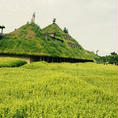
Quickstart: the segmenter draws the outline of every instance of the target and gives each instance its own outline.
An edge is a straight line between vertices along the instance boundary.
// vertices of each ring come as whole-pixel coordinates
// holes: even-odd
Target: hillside
[[[45,55],[55,57],[66,57],[84,59],[93,59],[97,56],[94,53],[87,51],[74,39],[68,34],[64,33],[61,29],[57,24],[52,24],[42,30],[41,30],[39,26],[33,23],[29,24],[27,24],[12,32],[8,34],[4,35],[4,36],[0,41],[0,53],[9,54],[15,54],[34,55]],[[46,39],[45,33],[55,33],[55,39],[57,40],[51,40],[54,39],[50,36],[46,37],[48,38]],[[63,44],[62,42],[63,40]]]
[[[118,112],[118,84],[117,86],[118,80],[118,75],[117,66],[109,65],[105,66],[101,64],[89,63],[72,63],[74,64],[66,63],[54,63],[38,62],[34,62],[36,63],[27,64],[21,67],[13,68],[1,68],[0,71],[0,117],[3,118],[117,118]]]

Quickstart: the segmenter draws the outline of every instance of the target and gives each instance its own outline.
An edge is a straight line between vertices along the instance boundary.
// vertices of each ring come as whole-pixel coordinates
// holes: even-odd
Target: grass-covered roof
[[[9,54],[16,54],[33,55],[42,55],[56,57],[61,57],[85,59],[94,59],[96,55],[93,53],[86,50],[74,39],[68,34],[63,32],[63,30],[56,24],[52,24],[43,29],[42,29],[36,24],[32,23],[30,24],[26,24],[18,29],[17,29],[14,31],[3,36],[3,37],[0,41],[0,53]],[[49,35],[47,40],[46,41],[44,33],[50,33],[48,34],[55,33],[55,38],[65,41],[63,43],[59,41],[54,41]],[[70,46],[71,44],[74,45],[78,46],[80,48]]]

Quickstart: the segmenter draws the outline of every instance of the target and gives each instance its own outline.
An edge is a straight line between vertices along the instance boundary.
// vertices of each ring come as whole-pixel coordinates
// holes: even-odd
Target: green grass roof
[[[56,24],[52,24],[41,30],[39,26],[33,23],[29,24],[26,24],[18,29],[8,34],[4,35],[4,36],[0,41],[0,53],[11,54],[17,54],[34,55],[43,55],[57,57],[61,57],[85,59],[93,59],[97,56],[94,53],[87,51],[74,39],[68,34],[63,32],[63,30]],[[49,35],[48,40],[46,40],[44,34],[46,33],[55,33],[55,38],[57,38],[64,41],[63,43],[59,41],[54,41]],[[68,43],[70,43],[78,46],[79,48],[69,46]]]

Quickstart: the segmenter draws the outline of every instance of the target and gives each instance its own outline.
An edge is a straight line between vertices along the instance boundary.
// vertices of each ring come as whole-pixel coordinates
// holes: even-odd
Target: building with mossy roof
[[[0,41],[0,56],[12,56],[30,59],[30,61],[37,61],[42,60],[50,62],[78,62],[82,61],[81,62],[93,61],[96,56],[94,53],[86,50],[67,32],[65,32],[54,22],[50,25],[42,29],[36,24],[35,23],[35,19],[33,18],[32,22],[24,25],[12,32],[4,35]]]

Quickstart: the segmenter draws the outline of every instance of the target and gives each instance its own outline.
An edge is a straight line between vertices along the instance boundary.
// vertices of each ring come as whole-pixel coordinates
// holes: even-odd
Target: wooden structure
[[[0,34],[0,39],[2,39],[3,33],[3,29],[6,27],[4,26],[0,26],[1,31]]]
[[[63,43],[64,41],[60,39],[55,36],[55,33],[45,33],[44,35],[46,40],[47,40],[49,36],[50,38],[51,36],[52,40],[57,41],[59,41]]]
[[[0,26],[1,31],[0,34],[3,34],[3,29],[6,27],[4,26]]]
[[[0,54],[0,58],[3,57],[11,57],[20,58],[26,60],[29,65],[31,62],[41,61],[45,61],[51,63],[51,62],[55,62],[59,63],[64,62],[76,63],[81,62],[81,63],[90,62],[95,62],[92,60],[82,59],[72,58],[68,58],[64,57],[66,58],[62,57],[58,57],[44,56],[40,56],[36,55],[38,56],[34,55],[22,55],[8,54]]]

